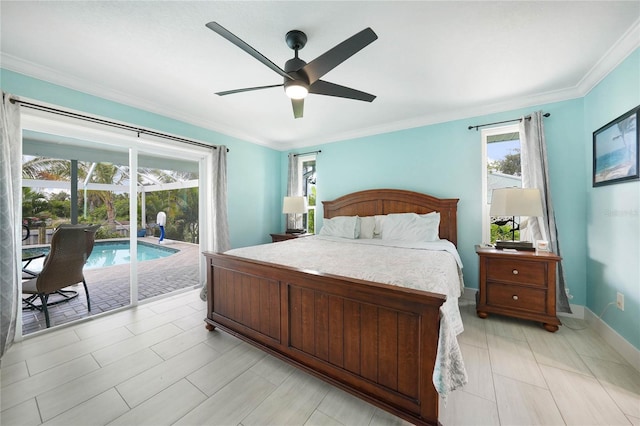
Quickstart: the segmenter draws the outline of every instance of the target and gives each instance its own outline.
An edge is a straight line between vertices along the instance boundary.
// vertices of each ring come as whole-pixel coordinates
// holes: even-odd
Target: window
[[[307,199],[308,210],[303,219],[303,228],[307,230],[308,233],[315,233],[316,192],[316,154],[300,156],[298,158],[299,175],[301,180],[302,193]]]
[[[501,225],[496,223],[508,218],[493,218],[489,216],[492,191],[497,188],[516,187],[522,187],[519,124],[482,130],[482,134],[483,188],[483,242],[488,242],[492,244],[501,239],[511,239],[512,223]],[[515,235],[517,240],[519,236],[517,229]]]

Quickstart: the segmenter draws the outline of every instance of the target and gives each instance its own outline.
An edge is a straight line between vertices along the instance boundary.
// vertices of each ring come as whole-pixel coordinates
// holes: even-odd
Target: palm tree
[[[165,211],[175,225],[175,232],[181,234],[173,236],[197,243],[198,227],[198,188],[189,188],[184,190],[170,190],[159,193],[148,194],[146,200],[147,216],[155,216],[160,211]],[[23,179],[43,180],[69,181],[71,176],[71,161],[41,157],[32,157],[23,163]],[[90,183],[116,185],[124,184],[131,176],[128,167],[105,163],[93,163],[78,161],[77,179]],[[115,203],[117,197],[115,192],[110,190],[90,190],[85,192],[87,202],[91,209],[103,207],[106,218],[106,225],[115,228],[117,217],[126,216],[126,212],[117,214]],[[197,179],[197,174],[185,172],[147,168],[139,168],[135,177],[139,185],[149,185],[167,183]],[[38,195],[26,187],[27,193],[22,198],[33,207],[27,208],[31,212],[37,201],[49,205],[44,194]]]
[[[23,163],[23,178],[28,179],[56,181],[69,181],[71,177],[71,161],[67,160],[44,157],[34,157]],[[103,163],[97,163],[91,173],[90,182],[107,184],[118,183],[113,181],[118,177],[122,178],[123,174],[119,173],[120,168],[111,164]],[[105,205],[107,216],[107,224],[115,226],[115,213],[113,196],[113,192],[109,191],[91,191],[88,197],[93,199],[92,205]],[[77,173],[79,179],[85,179],[91,169],[90,163],[79,161]]]
[[[34,157],[23,163],[22,170],[22,176],[24,179],[45,180],[51,180],[58,181],[69,180],[71,173],[71,162],[68,160],[63,160],[44,157]]]
[[[634,114],[622,121],[617,124],[618,129],[620,133],[620,137],[624,146],[625,160],[627,160],[630,165],[634,164],[633,159],[635,156],[635,143],[634,139],[635,131],[637,125],[636,120],[636,114]],[[627,174],[634,174],[636,170],[629,170]],[[624,137],[628,135],[632,136],[630,138]]]
[[[23,218],[37,217],[39,214],[48,210],[48,203],[44,194],[40,192],[34,191],[30,188],[22,188],[22,212]]]
[[[122,183],[124,176],[119,167],[106,163],[97,163],[90,178],[90,182],[106,184],[117,184]],[[90,191],[91,195],[98,197],[105,207],[107,216],[107,225],[113,227],[116,225],[116,212],[114,206],[114,193],[111,191]]]

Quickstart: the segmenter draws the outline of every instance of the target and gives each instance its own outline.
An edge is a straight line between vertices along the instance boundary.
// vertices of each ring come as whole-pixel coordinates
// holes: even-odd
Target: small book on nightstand
[[[495,242],[495,248],[499,250],[510,249],[522,251],[535,251],[535,249],[532,242],[522,241],[507,241],[509,240],[502,241],[500,240]]]
[[[287,229],[285,233],[288,234],[305,234],[306,232],[306,230],[304,229]]]

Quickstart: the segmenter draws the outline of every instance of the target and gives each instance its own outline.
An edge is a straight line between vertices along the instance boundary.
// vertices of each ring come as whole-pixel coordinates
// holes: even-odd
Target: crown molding
[[[514,110],[583,97],[576,87],[523,97],[498,103],[430,114],[417,118],[398,121],[355,131],[339,133],[323,138],[298,140],[296,144],[281,145],[273,149],[287,150],[330,143],[388,133],[431,125],[454,121],[469,119],[486,115]]]
[[[585,75],[576,86],[581,96],[585,96],[612,71],[640,46],[640,17],[607,52]]]
[[[513,110],[584,97],[601,81],[640,46],[640,18],[629,29],[585,75],[575,86],[555,91],[547,92],[488,105],[426,115],[423,117],[399,121],[356,131],[337,134],[323,139],[310,139],[299,141],[294,145],[290,145],[285,149],[291,149],[364,137],[452,121],[460,120]],[[275,149],[284,150],[280,147]]]
[[[582,78],[575,86],[555,91],[542,93],[492,104],[427,114],[421,117],[398,121],[368,128],[334,134],[320,138],[310,138],[298,140],[294,143],[286,143],[276,140],[264,140],[227,126],[212,123],[205,117],[196,117],[181,113],[175,109],[167,110],[140,98],[133,97],[128,94],[94,84],[71,75],[63,74],[58,71],[0,52],[0,60],[3,68],[74,90],[177,120],[261,146],[281,151],[360,138],[452,121],[460,120],[583,97],[587,94],[634,51],[640,46],[640,20],[639,18],[592,68]]]
[[[214,126],[206,118],[194,117],[190,115],[182,114],[176,110],[168,110],[160,108],[155,104],[119,91],[92,83],[72,75],[60,73],[56,70],[0,52],[0,62],[2,68],[53,84],[127,106],[180,121],[242,140],[248,142],[259,145],[269,146],[269,144],[250,135],[222,125]]]

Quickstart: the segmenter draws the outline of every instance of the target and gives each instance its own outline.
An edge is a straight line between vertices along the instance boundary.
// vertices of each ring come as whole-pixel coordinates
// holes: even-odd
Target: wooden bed
[[[282,266],[228,255],[205,252],[207,260],[207,329],[212,330],[218,327],[287,362],[410,422],[417,424],[438,424],[438,395],[432,382],[439,331],[439,309],[445,300],[443,295]],[[323,203],[325,219],[340,216],[368,216],[393,213],[414,212],[422,214],[438,210],[441,215],[439,237],[457,243],[457,199],[441,199],[414,192],[390,189],[357,192]]]

